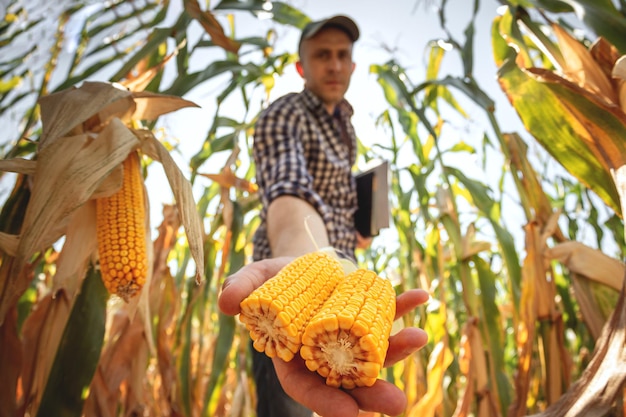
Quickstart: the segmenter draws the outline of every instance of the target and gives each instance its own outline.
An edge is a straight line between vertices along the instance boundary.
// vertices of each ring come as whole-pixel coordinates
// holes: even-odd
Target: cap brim
[[[316,35],[321,30],[328,27],[337,27],[345,31],[354,43],[360,36],[359,30],[355,22],[347,16],[339,15],[333,17],[309,24],[303,32],[302,39],[308,39]]]

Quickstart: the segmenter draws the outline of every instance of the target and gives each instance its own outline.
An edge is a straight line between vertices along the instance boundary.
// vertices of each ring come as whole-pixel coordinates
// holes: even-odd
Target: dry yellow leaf
[[[616,62],[612,70],[612,77],[616,79],[617,85],[617,91],[620,108],[626,113],[626,55],[619,58]]]
[[[39,101],[41,111],[42,127],[42,132],[38,145],[40,149],[44,148],[49,142],[65,136],[74,136],[84,133],[88,130],[83,128],[82,123],[104,111],[103,116],[97,118],[103,121],[114,115],[124,114],[131,110],[134,106],[130,92],[123,88],[117,88],[110,83],[96,82],[84,82],[80,88],[75,87],[43,97]]]
[[[258,186],[250,181],[238,177],[230,170],[224,170],[217,174],[208,174],[200,173],[198,174],[214,181],[222,187],[227,188],[235,188],[249,193],[253,193],[258,190]]]
[[[178,207],[182,223],[185,230],[190,252],[196,264],[196,279],[199,283],[204,277],[204,250],[203,245],[204,231],[201,219],[197,211],[191,185],[184,176],[164,145],[155,138],[151,131],[143,130],[134,132],[143,139],[141,149],[144,153],[153,159],[160,162],[163,167]]]
[[[92,199],[100,198],[110,196],[116,192],[121,188],[123,179],[123,168],[120,164],[112,168],[113,169],[103,180],[95,190],[92,195]]]
[[[552,27],[557,38],[559,46],[563,55],[562,70],[565,75],[576,83],[581,87],[600,95],[608,102],[617,104],[617,97],[610,81],[604,71],[594,59],[590,52],[584,45],[574,38],[564,29],[554,23]]]
[[[484,241],[476,241],[476,231],[475,224],[471,223],[468,227],[466,232],[464,236],[462,236],[462,260],[467,260],[473,256],[491,249],[491,243]]]
[[[617,60],[612,70],[612,77],[620,79],[626,81],[626,55],[624,55],[617,59]]]
[[[148,348],[147,349],[145,330],[142,320],[139,316],[133,317],[121,309],[113,318],[109,330],[110,340],[103,349],[98,367],[90,386],[90,394],[85,403],[84,409],[85,415],[115,415],[118,407],[118,396],[111,394],[117,392],[121,381],[132,383],[127,389],[137,388],[133,381],[128,381],[139,369],[145,375],[145,364]],[[138,390],[134,395],[139,395],[142,390]]]
[[[0,171],[5,172],[12,172],[31,176],[35,174],[37,162],[21,158],[15,158],[13,159],[8,159],[0,160]]]
[[[29,412],[37,416],[37,411],[47,384],[48,376],[52,367],[57,351],[55,347],[59,345],[66,323],[71,311],[71,301],[63,290],[56,293],[50,293],[41,299],[37,304],[37,308],[32,311],[25,321],[22,328],[22,336],[24,349],[22,390],[29,398]]]
[[[443,400],[443,381],[446,369],[450,366],[454,358],[452,353],[447,345],[443,340],[435,345],[429,359],[427,378],[428,384],[428,388],[427,392],[407,414],[408,417],[434,417],[437,409],[441,404]]]
[[[616,259],[612,258],[600,251],[587,246],[580,242],[571,241],[559,244],[547,249],[544,254],[548,259],[556,260],[564,265],[573,273],[583,276],[610,287],[618,291],[622,290],[621,289],[625,272],[625,267],[623,263]]]
[[[187,107],[199,107],[197,104],[179,97],[153,93],[143,91],[145,92],[133,92],[132,97],[136,105],[134,112],[130,115],[130,119],[135,120],[155,120],[160,116]]]
[[[189,0],[184,3],[186,12],[194,19],[198,21],[207,34],[209,34],[213,43],[228,51],[236,54],[240,48],[240,44],[226,35],[218,20],[215,17],[210,11],[203,11],[200,7],[200,5],[197,0]]]
[[[83,279],[86,276],[92,256],[97,250],[97,244],[95,232],[96,217],[95,208],[95,200],[90,200],[73,213],[69,222],[65,236],[65,240],[63,248],[58,257],[56,270],[51,291],[54,293],[61,289],[65,289],[72,299],[82,285]]]
[[[0,250],[2,251],[10,256],[15,257],[17,253],[17,249],[19,244],[19,236],[0,232]]]
[[[143,58],[128,75],[119,83],[131,91],[135,92],[144,90],[154,78],[154,77],[160,73],[172,57],[177,55],[179,50],[187,44],[186,39],[184,39],[174,50],[173,52],[165,57],[157,64],[149,68],[148,65],[151,58]]]

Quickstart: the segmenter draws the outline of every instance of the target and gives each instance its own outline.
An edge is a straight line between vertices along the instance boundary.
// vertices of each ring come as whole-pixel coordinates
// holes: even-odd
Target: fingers
[[[226,314],[235,315],[239,313],[239,304],[245,298],[255,289],[268,279],[274,276],[294,258],[288,257],[280,257],[254,262],[242,268],[225,280],[218,301],[219,308]],[[397,297],[396,308],[396,318],[400,317],[428,300],[429,296],[426,291],[419,289],[408,290]]]
[[[337,389],[327,386],[324,379],[314,372],[309,371],[301,358],[298,357],[288,363],[278,359],[273,360],[280,381],[287,394],[308,408],[325,417],[357,417],[360,410],[376,412],[391,416],[396,416],[401,414],[405,411],[407,399],[403,392],[396,386],[384,380],[377,380],[373,386],[348,390]],[[419,328],[406,328],[391,336],[384,366],[390,366],[404,359],[424,346],[428,340],[427,332]],[[409,290],[397,297],[397,318],[429,300],[429,295],[425,290]]]
[[[430,296],[428,292],[422,289],[411,289],[407,290],[398,296],[396,300],[396,319],[404,315],[420,305],[423,304],[429,300]]]
[[[414,327],[409,327],[402,330],[389,338],[389,345],[384,365],[386,367],[390,366],[404,359],[413,353],[425,346],[428,341],[428,335],[424,330]]]
[[[389,346],[385,360],[384,366],[390,366],[404,359],[411,354],[422,348],[428,341],[428,335],[424,330],[414,327],[408,327],[389,337]],[[427,302],[430,296],[427,291],[420,289],[412,289],[406,291],[398,296],[396,300],[396,319],[400,318],[418,306]]]
[[[242,268],[238,271],[225,279],[218,301],[218,305],[224,314],[235,315],[239,313],[239,304],[255,289],[268,279],[274,276],[286,265],[293,259],[286,257],[268,259],[251,263]]]
[[[376,412],[391,416],[396,416],[402,413],[406,407],[406,397],[402,391],[394,385],[386,381],[378,380],[370,387],[356,388],[348,391],[327,386],[324,379],[314,372],[309,371],[304,364],[303,360],[298,358],[287,363],[279,359],[273,360],[277,375],[286,393],[291,397],[306,407],[325,417],[357,417],[360,410]]]
[[[286,393],[295,400],[324,417],[357,417],[360,410],[376,412],[395,417],[405,411],[407,399],[403,392],[396,386],[384,380],[377,380],[373,386],[345,390],[327,386],[324,379],[316,373],[308,370],[301,358],[297,357],[288,363],[278,359],[273,360],[277,375]],[[395,344],[402,345],[423,346],[426,338],[419,335],[411,334],[413,329],[405,329],[395,336]],[[409,341],[416,336],[416,341]]]
[[[357,243],[356,247],[359,249],[364,249],[368,248],[371,244],[373,239],[372,237],[364,237],[359,233],[357,231]]]
[[[350,394],[358,404],[360,409],[364,411],[371,411],[391,416],[396,416],[401,414],[405,411],[407,402],[406,396],[399,388],[387,381],[379,379],[370,387],[356,388],[349,391]]]
[[[298,357],[287,363],[279,359],[273,360],[277,375],[285,392],[292,398],[306,407],[325,417],[357,417],[359,412],[359,406],[355,400],[345,391],[332,387],[327,386],[324,379],[315,372],[312,372],[307,369],[302,359]]]

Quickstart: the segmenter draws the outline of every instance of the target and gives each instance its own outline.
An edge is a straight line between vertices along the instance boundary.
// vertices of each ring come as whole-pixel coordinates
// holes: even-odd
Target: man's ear
[[[296,65],[296,69],[299,75],[303,78],[304,78],[304,72],[301,61],[298,61],[294,64]]]

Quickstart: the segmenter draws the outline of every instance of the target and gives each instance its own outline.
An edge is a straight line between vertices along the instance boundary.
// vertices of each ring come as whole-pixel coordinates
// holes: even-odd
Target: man
[[[300,59],[296,64],[297,71],[305,81],[304,90],[297,94],[289,94],[276,100],[260,117],[255,126],[254,156],[262,205],[261,224],[255,237],[254,260],[287,255],[300,255],[330,244],[349,258],[353,258],[357,237],[354,227],[354,213],[356,209],[356,190],[351,172],[356,156],[356,136],[350,120],[352,108],[344,98],[355,66],[352,60],[352,46],[359,36],[358,28],[351,19],[344,16],[335,17],[306,25],[302,33],[299,48]],[[305,219],[313,235],[306,234]]]
[[[353,223],[357,201],[352,169],[356,155],[356,136],[350,120],[353,107],[344,99],[355,65],[352,59],[352,46],[359,37],[358,26],[347,16],[336,16],[308,24],[303,30],[299,45],[300,60],[296,64],[297,71],[304,78],[304,91],[281,97],[263,112],[255,127],[254,157],[262,206],[261,222],[254,239],[254,260],[258,262],[230,277],[220,299],[220,305],[226,313],[238,314],[238,303],[252,291],[251,282],[258,286],[293,258],[331,245],[340,255],[355,260],[355,246],[369,243],[357,234]],[[257,417],[311,417],[311,408],[323,415],[356,415],[359,408],[382,410],[388,414],[401,413],[403,394],[394,386],[381,381],[368,390],[360,388],[347,392],[326,387],[323,379],[308,371],[299,357],[288,363],[271,359],[253,349],[253,365],[257,391]],[[425,344],[425,334],[419,329],[412,329],[392,345],[405,356]],[[406,296],[405,307],[411,308],[424,302],[427,297],[424,292],[417,291]],[[296,401],[286,394],[286,389]]]

